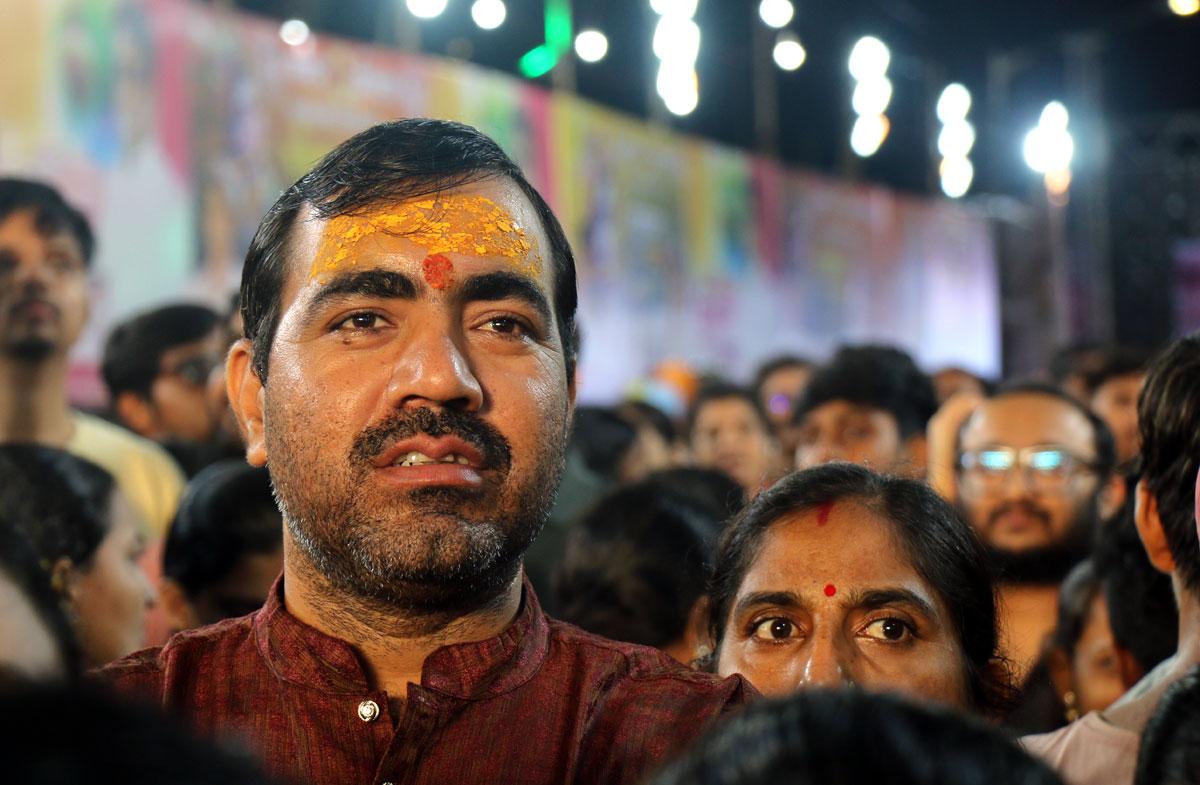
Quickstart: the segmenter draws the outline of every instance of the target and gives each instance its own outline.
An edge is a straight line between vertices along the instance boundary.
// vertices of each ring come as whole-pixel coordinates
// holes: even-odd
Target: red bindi
[[[824,588],[824,592],[825,596],[829,597],[833,597],[837,591],[836,587],[832,584],[827,584]]]
[[[438,290],[442,290],[448,287],[453,281],[453,264],[445,255],[435,254],[424,259],[422,264],[424,278],[431,287]]]
[[[834,502],[828,502],[819,507],[817,518],[817,525],[822,526],[826,525],[834,505]]]

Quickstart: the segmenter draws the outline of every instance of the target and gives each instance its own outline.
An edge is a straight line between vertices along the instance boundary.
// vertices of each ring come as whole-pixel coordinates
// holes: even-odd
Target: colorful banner
[[[986,373],[999,369],[998,295],[990,231],[986,220],[948,202],[920,200],[795,172],[772,162],[679,134],[470,64],[409,54],[318,36],[299,48],[281,42],[277,23],[183,0],[0,0],[0,43],[8,54],[0,72],[0,170],[51,179],[89,213],[99,236],[95,317],[78,355],[81,369],[94,368],[103,336],[115,319],[171,299],[200,299],[223,306],[238,281],[241,258],[263,212],[277,195],[333,145],[376,122],[407,116],[449,117],[475,125],[501,142],[552,204],[569,232],[579,258],[582,333],[581,396],[597,400],[612,398],[664,359],[682,359],[741,378],[768,355],[786,351],[820,357],[845,341],[879,340],[902,344],[929,367],[952,361]],[[92,400],[95,385],[76,390],[78,398]]]

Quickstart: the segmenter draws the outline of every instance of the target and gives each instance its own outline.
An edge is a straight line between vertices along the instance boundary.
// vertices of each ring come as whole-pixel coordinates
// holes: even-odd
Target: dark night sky
[[[809,58],[801,70],[789,74],[770,67],[779,92],[780,157],[800,167],[825,172],[840,172],[850,120],[846,56],[856,38],[871,33],[886,41],[894,53],[889,75],[896,89],[889,111],[893,132],[877,156],[861,163],[861,177],[909,191],[927,191],[930,186],[930,116],[938,87],[949,81],[962,81],[975,94],[977,189],[1016,192],[1023,188],[1020,141],[1046,101],[1059,97],[1070,105],[1063,41],[1088,32],[1098,33],[1103,49],[1099,60],[1106,122],[1120,123],[1151,115],[1200,110],[1200,15],[1182,19],[1170,13],[1164,0],[796,0],[797,14],[789,26],[803,41]],[[675,128],[744,149],[754,148],[751,40],[758,20],[756,0],[701,0],[697,20],[704,34],[698,68],[702,101],[694,115],[670,121]],[[634,115],[646,114],[655,61],[649,44],[652,32],[647,0],[574,0],[576,27],[597,26],[610,37],[609,57],[597,65],[577,63],[577,88],[583,96]],[[421,25],[423,50],[444,55],[455,38],[470,41],[473,62],[514,73],[519,55],[542,40],[542,3],[538,0],[507,0],[508,18],[499,30],[482,32],[469,19],[470,0],[452,0],[445,15]],[[304,17],[317,32],[375,41],[378,29],[392,30],[390,13],[408,14],[400,0],[239,0],[234,5],[269,17]],[[988,58],[1004,52],[1019,54],[1006,111],[991,118],[985,110]]]

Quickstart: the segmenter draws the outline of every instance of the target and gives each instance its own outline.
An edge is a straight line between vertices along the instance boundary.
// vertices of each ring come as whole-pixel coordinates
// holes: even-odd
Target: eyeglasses
[[[163,375],[174,376],[193,386],[205,386],[213,369],[221,362],[221,358],[215,355],[196,355],[180,362],[172,368],[163,370]]]
[[[1094,462],[1074,455],[1060,446],[1034,446],[1018,449],[997,446],[962,453],[959,463],[965,479],[983,489],[994,489],[1003,484],[1014,467],[1019,467],[1027,485],[1038,491],[1060,491],[1075,477],[1083,473],[1097,471]]]

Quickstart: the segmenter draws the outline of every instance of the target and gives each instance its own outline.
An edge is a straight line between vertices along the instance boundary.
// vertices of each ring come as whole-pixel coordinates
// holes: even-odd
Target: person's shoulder
[[[658,691],[665,690],[680,695],[694,694],[698,697],[708,696],[733,703],[743,702],[755,694],[741,676],[723,677],[686,667],[659,649],[641,645],[615,641],[588,632],[568,623],[548,618],[551,646],[583,670],[606,674],[606,681],[613,689],[625,683],[632,687]]]
[[[238,668],[238,662],[255,656],[254,623],[255,614],[177,633],[162,646],[144,649],[108,664],[93,672],[94,677],[123,693],[158,701],[169,691],[177,691],[189,684],[195,684],[210,679],[230,679]]]
[[[1140,740],[1137,734],[1107,722],[1099,712],[1091,712],[1078,720],[1052,732],[1022,737],[1019,742],[1025,750],[1054,768],[1069,785],[1077,783],[1118,784],[1128,785],[1132,780]]]
[[[169,454],[160,445],[125,428],[93,415],[74,411],[75,434],[67,446],[68,450],[100,463],[94,455],[107,455],[116,460],[139,460],[149,463],[159,470],[174,474],[179,473],[179,469]]]

